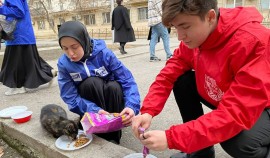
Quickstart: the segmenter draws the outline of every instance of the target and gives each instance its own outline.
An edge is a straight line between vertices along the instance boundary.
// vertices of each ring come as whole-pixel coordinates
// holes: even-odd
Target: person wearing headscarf
[[[119,49],[121,54],[127,54],[127,52],[125,50],[125,44],[128,42],[132,42],[136,40],[135,37],[134,31],[131,24],[127,8],[122,5],[123,0],[116,0],[116,3],[119,5],[113,10],[112,17],[112,30],[114,30],[114,42],[119,42],[120,44],[120,45]]]
[[[40,57],[37,48],[29,10],[28,5],[26,0],[5,0],[4,2],[0,2],[0,15],[3,15],[7,21],[17,20],[16,27],[13,34],[14,39],[8,40],[7,39],[5,43],[6,47],[0,74],[0,81],[6,86],[10,88],[5,93],[5,95],[13,95],[23,93],[27,93],[26,88],[31,89],[37,88],[41,85],[49,83],[49,87],[57,73],[51,66]]]
[[[79,115],[82,117],[85,112],[93,112],[101,114],[116,113],[120,113],[120,115],[127,114],[123,122],[124,126],[129,126],[133,117],[138,114],[140,106],[140,97],[137,85],[133,76],[131,73],[114,54],[111,50],[107,48],[104,40],[90,38],[85,26],[81,23],[77,21],[68,21],[61,25],[58,36],[59,38],[59,44],[64,53],[59,59],[57,64],[59,73],[58,80],[61,98],[68,106],[69,110]],[[121,134],[121,130],[119,131],[102,134],[98,134],[100,137],[118,144],[120,143]]]

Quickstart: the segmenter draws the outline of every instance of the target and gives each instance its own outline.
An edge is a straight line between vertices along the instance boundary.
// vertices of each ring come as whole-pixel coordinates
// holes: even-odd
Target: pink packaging
[[[126,115],[120,116],[119,113],[104,114],[100,114],[96,113],[86,112],[80,122],[81,122],[83,129],[86,134],[101,133],[106,133],[116,131],[121,129],[124,127],[122,123],[122,121],[125,116]]]

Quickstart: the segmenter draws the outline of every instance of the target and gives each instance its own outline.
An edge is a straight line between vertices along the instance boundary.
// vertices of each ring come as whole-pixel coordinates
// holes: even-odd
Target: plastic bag
[[[8,40],[12,40],[14,39],[13,32],[14,32],[16,28],[17,21],[18,20],[14,19],[11,21],[9,21],[5,19],[0,19],[0,33],[1,39]]]
[[[120,117],[119,113],[104,114],[100,114],[96,113],[86,112],[80,122],[81,122],[83,129],[86,134],[101,133],[106,133],[110,132],[117,131],[123,128],[124,126],[122,122],[123,118],[125,118],[125,115],[121,116]]]

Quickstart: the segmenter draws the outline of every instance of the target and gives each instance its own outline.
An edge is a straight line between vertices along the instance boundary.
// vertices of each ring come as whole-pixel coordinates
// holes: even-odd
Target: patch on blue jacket
[[[103,66],[99,68],[94,70],[95,71],[95,75],[99,77],[103,77],[108,75],[108,73],[104,66]]]
[[[81,77],[80,73],[70,73],[70,75],[74,81],[82,81],[82,77]]]

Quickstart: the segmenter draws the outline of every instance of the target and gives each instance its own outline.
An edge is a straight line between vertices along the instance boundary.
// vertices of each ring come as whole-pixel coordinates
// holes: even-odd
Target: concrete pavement
[[[130,127],[123,129],[123,134],[120,145],[113,144],[95,136],[92,142],[88,146],[78,150],[72,151],[63,151],[56,148],[54,144],[56,139],[52,137],[45,131],[41,127],[39,120],[40,110],[42,106],[52,103],[60,105],[68,111],[66,104],[60,99],[58,85],[55,77],[54,82],[50,88],[47,88],[45,84],[36,90],[29,91],[28,93],[11,96],[5,96],[6,87],[0,84],[0,110],[4,108],[16,105],[23,105],[27,106],[29,110],[33,111],[32,119],[28,122],[23,124],[17,124],[10,119],[0,119],[0,133],[2,137],[13,138],[15,139],[9,139],[16,144],[21,143],[17,147],[25,146],[29,147],[26,151],[27,157],[54,158],[72,158],[76,157],[89,158],[121,158],[131,153],[137,152],[141,152],[142,146],[138,140],[132,135]],[[135,42],[126,44],[138,44],[138,47],[128,48],[125,50],[129,53],[126,55],[121,55],[119,51],[115,51],[117,56],[132,72],[138,85],[141,96],[141,101],[145,97],[152,82],[154,81],[155,77],[163,67],[165,63],[166,56],[164,51],[162,42],[158,43],[156,47],[156,55],[163,60],[159,62],[149,62],[149,41],[143,39],[139,39]],[[182,122],[173,94],[168,99],[163,111],[153,119],[151,129],[158,129],[163,130],[167,129],[174,124],[178,124]],[[57,40],[42,40],[37,41],[38,49],[57,49],[58,44]],[[174,150],[167,150],[162,152],[149,151],[158,158],[168,158],[171,154],[179,152]],[[220,147],[219,145],[216,145],[216,158],[230,158]],[[176,38],[171,38],[171,49],[172,51],[177,47],[179,43]],[[71,112],[67,112],[70,119],[74,119],[79,117]],[[55,69],[56,68],[57,59],[56,60],[48,61]],[[112,41],[107,40],[107,44],[112,44]],[[205,108],[205,112],[209,112],[209,109]]]

